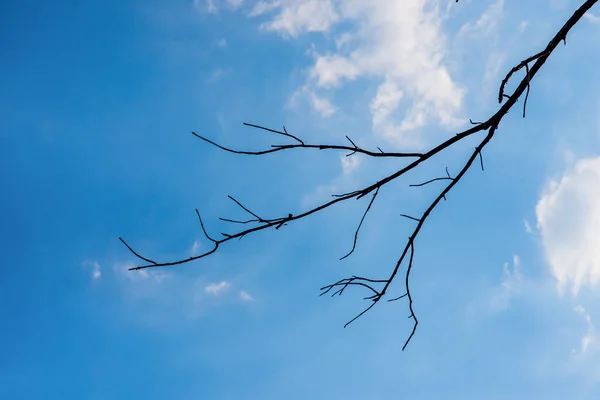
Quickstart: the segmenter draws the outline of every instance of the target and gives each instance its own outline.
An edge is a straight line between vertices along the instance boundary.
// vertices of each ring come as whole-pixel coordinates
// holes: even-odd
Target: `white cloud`
[[[483,83],[486,95],[496,90],[497,83],[499,79],[501,73],[501,69],[507,57],[505,53],[496,52],[492,52],[487,58],[486,62],[484,75],[483,79]]]
[[[243,4],[244,0],[227,0],[227,2],[230,8],[234,10],[241,6]]]
[[[332,88],[339,87],[344,80],[355,80],[360,74],[360,69],[350,60],[344,57],[337,55],[330,55],[320,56],[316,54],[316,59],[314,67],[310,70],[310,77],[316,80],[316,86],[326,88]]]
[[[529,234],[533,234],[533,230],[530,224],[527,220],[524,220],[524,226],[525,232]]]
[[[588,21],[595,23],[600,23],[600,16],[598,16],[589,12],[588,11],[585,15],[584,13],[584,17],[588,19]]]
[[[522,284],[522,276],[520,270],[520,260],[518,255],[513,255],[512,268],[511,269],[508,262],[503,265],[503,276],[500,290],[492,299],[492,308],[499,310],[503,310],[507,309],[510,303],[510,300],[514,293],[519,289]]]
[[[501,18],[503,12],[504,0],[498,0],[498,1],[489,6],[476,22],[469,22],[462,26],[459,32],[459,35],[469,34],[467,35],[489,36],[494,31],[497,26],[498,22]]]
[[[92,274],[93,279],[99,279],[101,276],[101,272],[100,265],[96,262],[94,265],[93,269]]]
[[[215,295],[215,296],[225,292],[231,286],[229,282],[225,281],[222,281],[218,283],[211,283],[209,284],[204,287],[205,292],[210,294]]]
[[[600,102],[598,103],[597,112],[597,130],[597,134],[599,134],[600,136]]]
[[[190,253],[192,257],[193,256],[197,255],[200,249],[201,245],[199,241],[197,240],[195,240],[190,249]]]
[[[218,9],[215,3],[215,0],[194,0],[194,7],[197,9],[203,9],[210,13],[217,13]]]
[[[96,280],[101,278],[101,268],[100,264],[96,261],[85,261],[82,265],[89,267],[91,270],[91,276],[93,280]]]
[[[520,22],[517,29],[519,33],[523,33],[528,27],[529,25],[529,21],[525,20],[521,22]]]
[[[588,354],[594,352],[597,348],[597,342],[596,331],[595,326],[590,315],[582,305],[578,305],[574,307],[574,311],[584,319],[586,323],[587,327],[586,332],[581,339],[580,346],[580,350],[579,350],[581,354]],[[574,348],[572,352],[577,352]]]
[[[342,166],[344,176],[350,174],[358,169],[362,162],[362,158],[357,154],[351,155],[353,156],[340,155],[340,159]]]
[[[313,50],[314,63],[309,72],[308,85],[323,89],[337,88],[346,82],[363,78],[374,79],[381,83],[370,107],[374,131],[401,147],[411,147],[422,142],[413,133],[412,137],[407,134],[433,121],[448,128],[455,128],[464,121],[455,115],[461,110],[464,89],[455,84],[444,64],[445,50],[445,39],[441,29],[441,21],[436,2],[431,0],[408,0],[398,1],[376,0],[273,0],[259,2],[250,15],[267,17],[267,22],[260,25],[265,29],[293,38],[305,32],[324,32],[326,39],[336,44],[336,50],[322,53]],[[334,26],[344,27],[337,30]]]
[[[358,170],[364,159],[360,154],[354,154],[348,157],[342,153],[339,157],[343,173],[328,184],[323,184],[319,185],[311,192],[302,197],[301,208],[305,210],[331,198],[331,196],[347,192],[356,184],[356,173]]]
[[[398,87],[394,81],[390,79],[386,79],[384,83],[379,86],[377,93],[370,106],[373,117],[373,124],[376,126],[384,125],[390,116],[397,107],[403,96],[403,92]]]
[[[556,278],[560,293],[569,287],[575,295],[583,285],[596,286],[600,280],[600,157],[581,160],[558,181],[549,181],[536,207],[537,226],[540,233],[545,254],[552,275]]]
[[[218,3],[222,2],[218,0],[194,0],[194,7],[197,9],[204,10],[210,13],[215,14],[219,12],[219,7]],[[238,8],[243,4],[244,0],[226,0],[227,5],[229,9],[234,10]]]
[[[214,83],[221,79],[225,74],[226,72],[225,70],[218,68],[216,68],[211,71],[208,78],[207,77],[207,82],[212,83]]]
[[[164,295],[165,291],[170,287],[169,284],[173,284],[173,277],[171,274],[159,269],[147,269],[130,271],[129,268],[135,267],[135,264],[129,262],[123,263],[120,262],[113,265],[113,271],[120,288],[128,300],[143,301],[160,298]]]
[[[116,263],[113,268],[116,276],[120,278],[130,282],[146,282],[156,284],[160,284],[167,279],[168,279],[172,276],[170,274],[159,270],[141,269],[143,270],[131,270],[129,269],[135,267],[135,265],[131,263]]]
[[[380,85],[375,96],[370,105],[370,109],[372,117],[372,124],[374,129],[384,137],[392,141],[400,142],[406,147],[421,147],[423,142],[417,137],[404,134],[412,129],[417,129],[425,124],[424,115],[415,109],[410,119],[408,115],[403,122],[404,125],[399,127],[395,125],[391,117],[398,108],[401,100],[405,94],[399,88],[397,84],[393,79],[387,79]]]
[[[240,298],[245,302],[254,302],[255,300],[251,295],[244,291],[240,291],[239,294]]]
[[[277,0],[273,1],[259,1],[252,10],[250,16],[257,16],[276,11],[274,16],[271,17],[270,21],[262,24],[261,28],[268,30],[295,37],[304,32],[323,32],[328,30],[339,18],[334,8],[333,2],[330,0]]]
[[[298,99],[301,97],[307,99],[312,108],[318,112],[324,117],[328,117],[332,115],[336,112],[336,107],[326,98],[320,96],[306,86],[304,86],[291,96],[290,102],[293,106],[297,105]]]
[[[574,152],[569,148],[565,148],[560,149],[562,150],[562,154],[561,155],[565,166],[573,166],[574,164],[577,160],[577,158]]]

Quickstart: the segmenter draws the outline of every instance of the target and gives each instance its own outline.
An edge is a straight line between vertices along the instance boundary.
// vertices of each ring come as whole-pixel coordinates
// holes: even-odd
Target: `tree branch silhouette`
[[[293,144],[274,144],[268,149],[254,151],[238,150],[221,145],[192,131],[193,135],[205,142],[220,149],[234,154],[258,156],[297,149],[346,151],[348,157],[357,153],[376,158],[392,158],[413,159],[410,163],[393,173],[373,182],[369,185],[351,192],[337,195],[332,199],[301,213],[271,218],[266,218],[253,211],[231,196],[228,197],[253,218],[246,220],[219,218],[234,225],[253,225],[250,227],[229,233],[222,233],[222,238],[214,239],[208,233],[198,210],[196,211],[203,234],[214,245],[210,250],[199,255],[163,262],[156,262],[139,254],[124,239],[120,239],[130,252],[145,263],[130,269],[134,270],[174,266],[198,260],[216,252],[220,246],[233,240],[268,229],[279,229],[283,226],[313,215],[350,199],[360,199],[372,193],[372,197],[363,214],[355,233],[352,248],[341,260],[351,255],[357,246],[359,232],[379,192],[389,183],[417,168],[423,163],[459,142],[480,132],[486,132],[483,137],[455,176],[451,177],[447,168],[445,177],[438,177],[419,184],[409,185],[416,187],[428,185],[434,182],[448,182],[418,218],[400,214],[417,223],[404,246],[403,251],[388,275],[380,279],[352,276],[321,288],[321,295],[332,292],[332,296],[340,296],[350,287],[366,289],[369,295],[363,298],[370,303],[363,310],[346,323],[345,327],[366,313],[386,295],[390,286],[397,276],[403,263],[407,262],[403,294],[388,300],[390,302],[408,298],[409,318],[413,319],[413,329],[402,347],[403,351],[416,333],[418,322],[413,306],[413,298],[410,286],[410,278],[415,250],[415,242],[426,221],[439,204],[463,178],[478,158],[482,170],[484,169],[482,152],[497,132],[502,120],[525,93],[522,114],[524,118],[532,81],[539,71],[561,42],[566,43],[567,34],[599,0],[587,0],[577,9],[552,38],[544,49],[525,59],[513,67],[501,82],[498,95],[499,109],[484,122],[471,122],[473,126],[438,144],[426,152],[386,152],[380,149],[373,151],[362,148],[346,136],[350,145],[322,144],[308,144],[298,136],[289,133],[284,126],[282,131],[244,122],[248,127],[272,133],[280,137],[293,140]],[[525,69],[525,75],[511,94],[506,94],[506,86],[516,73]]]

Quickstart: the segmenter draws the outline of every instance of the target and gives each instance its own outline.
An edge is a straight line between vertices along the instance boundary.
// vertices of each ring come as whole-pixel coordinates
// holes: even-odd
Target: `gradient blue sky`
[[[405,353],[400,350],[412,327],[405,302],[380,305],[345,330],[342,325],[365,305],[358,291],[334,299],[318,298],[318,287],[353,274],[383,277],[393,265],[413,225],[398,214],[419,214],[438,189],[406,186],[460,168],[475,142],[460,144],[433,163],[382,190],[365,225],[355,254],[342,262],[366,203],[352,202],[315,217],[230,244],[208,259],[178,268],[139,273],[125,271],[137,262],[118,240],[121,235],[148,257],[165,261],[207,249],[193,211],[198,207],[213,234],[229,229],[217,217],[240,217],[239,209],[226,199],[229,193],[259,212],[275,216],[306,209],[334,193],[355,189],[400,167],[398,162],[345,157],[334,152],[301,152],[257,158],[232,156],[207,146],[189,133],[194,130],[227,145],[259,149],[274,143],[275,137],[241,126],[244,121],[287,129],[311,142],[343,143],[345,134],[362,145],[393,150],[427,148],[464,127],[466,119],[485,120],[496,108],[496,88],[509,67],[541,49],[582,0],[520,1],[452,1],[266,0],[39,2],[24,0],[0,4],[0,183],[0,241],[3,251],[0,272],[0,399],[391,399],[531,399],[596,399],[600,394],[600,344],[595,324],[600,312],[600,82],[596,72],[600,59],[600,9],[585,17],[547,63],[532,86],[526,120],[516,110],[507,116],[484,155],[485,173],[475,167],[436,210],[417,241],[412,288],[420,328]]]

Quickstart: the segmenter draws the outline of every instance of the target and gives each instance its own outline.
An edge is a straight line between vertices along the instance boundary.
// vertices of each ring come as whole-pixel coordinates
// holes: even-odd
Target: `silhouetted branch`
[[[125,241],[125,240],[120,237],[119,238],[119,239],[130,251],[132,253],[137,257],[142,260],[149,263],[154,265],[158,265],[159,264],[150,259],[144,257],[139,254],[130,247]]]
[[[355,249],[358,237],[359,232],[365,218],[371,207],[373,203],[374,202],[379,190],[379,187],[375,192],[364,213],[355,232],[352,249],[345,255],[339,259],[341,260],[345,259],[353,253]]]
[[[409,279],[413,264],[414,248],[414,242],[410,239],[410,254],[409,263],[405,277],[406,296],[407,296],[409,300],[409,304],[410,316],[414,321],[413,329],[402,348],[403,352],[406,347],[414,335],[418,324],[418,320],[414,312],[413,307],[413,300],[411,294],[409,283],[410,283]]]
[[[302,145],[304,145],[304,142],[297,137],[288,133],[284,125],[283,128],[283,132],[281,131],[276,130],[249,123],[243,123],[244,125],[255,128],[267,131],[285,136],[292,138],[297,141]]]
[[[407,294],[409,293],[406,293],[402,295],[395,298],[389,299],[386,301],[391,302],[396,301],[401,299],[409,295]]]
[[[291,137],[298,141],[298,144],[280,145],[271,145],[272,149],[256,151],[249,151],[237,150],[223,146],[209,139],[194,132],[192,134],[202,140],[220,149],[234,154],[247,155],[263,155],[287,150],[296,149],[339,150],[363,154],[372,157],[378,157],[382,158],[386,157],[399,158],[418,158],[424,154],[416,152],[384,152],[378,148],[379,152],[370,151],[357,146],[347,137],[354,147],[344,145],[306,144],[302,141],[294,136],[287,134],[283,132],[252,124],[244,123],[244,125],[272,132]]]
[[[440,178],[435,178],[419,184],[411,184],[408,186],[413,187],[419,187],[424,186],[430,183],[443,180],[451,180],[454,178],[448,177],[438,177]]]
[[[483,157],[482,156],[481,149],[478,154],[479,155],[481,170],[484,171]]]
[[[404,214],[399,214],[404,217],[415,221],[420,222],[420,219]]]
[[[462,179],[478,157],[482,171],[484,169],[482,151],[494,136],[502,120],[524,93],[523,117],[525,115],[527,101],[533,79],[562,40],[566,43],[567,34],[583,16],[599,0],[587,0],[577,9],[547,45],[545,49],[522,61],[511,69],[500,84],[498,99],[500,104],[499,108],[490,118],[483,122],[475,122],[469,120],[473,126],[438,144],[425,153],[401,153],[385,152],[378,147],[376,153],[362,148],[346,136],[352,146],[340,145],[307,144],[300,138],[287,132],[285,126],[282,131],[247,123],[247,126],[266,131],[294,140],[295,144],[281,145],[272,145],[271,149],[259,151],[242,151],[225,147],[193,132],[193,134],[204,141],[222,150],[236,154],[259,155],[294,149],[340,150],[350,152],[347,156],[358,153],[373,157],[415,158],[411,162],[394,172],[362,188],[343,194],[334,194],[334,199],[322,203],[304,212],[271,219],[262,218],[231,196],[228,197],[254,218],[245,221],[225,218],[219,218],[223,221],[238,224],[258,223],[258,225],[229,234],[224,233],[222,238],[217,240],[209,236],[197,210],[198,216],[204,236],[215,245],[212,249],[197,256],[159,263],[140,255],[122,239],[121,240],[130,252],[146,263],[131,269],[138,269],[173,266],[200,259],[216,252],[220,245],[236,238],[240,239],[246,235],[273,228],[278,229],[285,224],[307,217],[350,199],[360,199],[372,192],[372,197],[355,231],[352,249],[342,259],[353,253],[356,247],[359,232],[363,223],[382,187],[413,170],[423,163],[462,140],[480,132],[487,132],[453,178],[446,168],[447,176],[432,179],[423,183],[409,185],[417,187],[440,181],[448,182],[423,212],[419,219],[405,214],[400,215],[417,222],[392,270],[384,279],[376,279],[354,276],[342,279],[334,283],[321,288],[321,294],[342,295],[349,286],[368,290],[368,296],[363,298],[370,301],[369,305],[347,323],[345,327],[367,312],[384,297],[408,256],[405,278],[405,294],[388,300],[390,303],[407,297],[410,316],[414,323],[411,332],[402,348],[404,350],[415,334],[419,322],[413,307],[413,299],[410,287],[410,276],[412,271],[415,250],[414,243],[428,218],[437,206]],[[507,84],[514,74],[524,68],[525,76],[510,95],[505,93]]]
[[[228,195],[229,200],[230,199],[234,202],[244,210],[250,214],[255,217],[258,222],[265,223],[269,221],[267,220],[266,220],[258,216],[258,215],[251,211],[243,205],[237,200],[230,195]]]

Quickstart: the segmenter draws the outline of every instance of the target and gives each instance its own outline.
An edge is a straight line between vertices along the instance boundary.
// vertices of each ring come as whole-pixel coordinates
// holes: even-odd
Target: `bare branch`
[[[399,214],[404,217],[415,221],[420,222],[420,219],[404,214]]]
[[[483,157],[482,156],[481,149],[478,154],[479,155],[481,170],[484,171]]]
[[[346,135],[346,139],[353,145],[355,149],[358,149],[358,145],[357,147],[356,144],[347,136]]]
[[[142,260],[149,263],[154,265],[158,265],[159,264],[154,261],[149,259],[142,256],[133,250],[125,241],[125,240],[120,237],[119,238],[119,239],[130,251],[132,253],[137,257]]]
[[[505,77],[502,82],[500,86],[498,99],[500,104],[503,98],[511,98],[504,93],[506,85],[514,73],[518,72],[520,70],[524,67],[528,69],[528,64],[533,61],[543,58],[543,62],[547,58],[552,51],[547,48],[544,50],[524,60],[520,63],[513,67]],[[529,78],[529,74],[527,74],[527,78]],[[529,79],[526,80],[529,82]]]
[[[228,198],[232,200],[234,202],[244,210],[253,216],[259,221],[257,222],[263,222],[265,223],[269,221],[265,220],[254,213],[244,206],[238,201],[230,195],[228,195]]]
[[[409,295],[407,294],[409,293],[406,293],[402,295],[395,298],[389,299],[386,301],[391,302],[396,301],[401,299]]]
[[[524,100],[523,107],[523,113],[522,115],[524,119],[526,115],[526,109],[528,98],[530,91],[530,83],[529,72],[529,68],[528,64],[525,64],[526,72],[527,85],[527,89]]]
[[[272,219],[261,218],[231,196],[228,197],[254,218],[246,221],[222,218],[223,221],[239,224],[259,223],[258,225],[229,234],[223,234],[223,238],[217,240],[209,236],[198,211],[196,210],[203,232],[207,239],[214,243],[214,248],[200,255],[167,262],[159,263],[142,256],[132,249],[124,240],[120,239],[130,252],[148,264],[132,268],[137,269],[174,266],[203,258],[217,251],[220,245],[236,238],[240,239],[246,235],[268,229],[278,229],[285,224],[313,215],[349,199],[359,199],[371,193],[373,194],[355,232],[352,249],[342,259],[348,257],[356,248],[359,232],[363,223],[382,187],[413,170],[423,163],[462,140],[480,132],[487,132],[470,154],[456,176],[452,177],[446,167],[446,176],[409,186],[423,186],[436,181],[448,181],[447,185],[442,189],[424,211],[419,219],[401,213],[401,216],[417,222],[393,268],[386,279],[375,279],[353,276],[341,280],[321,288],[321,295],[333,292],[332,296],[343,294],[346,288],[351,286],[366,289],[369,294],[363,299],[371,301],[369,305],[357,315],[344,325],[346,327],[367,312],[384,297],[408,256],[408,263],[405,275],[405,294],[388,300],[390,303],[407,297],[410,316],[414,322],[412,330],[402,349],[404,350],[415,334],[418,324],[418,320],[413,308],[413,299],[410,287],[410,275],[413,267],[414,253],[414,243],[428,218],[437,206],[462,179],[478,157],[482,170],[484,170],[482,151],[495,135],[502,120],[524,94],[523,116],[525,116],[528,97],[531,89],[531,82],[552,53],[562,41],[566,43],[566,35],[598,0],[587,0],[577,9],[552,39],[548,43],[545,49],[522,61],[511,69],[500,84],[498,98],[500,105],[498,110],[484,122],[475,122],[469,120],[473,126],[438,144],[425,153],[398,153],[384,152],[378,146],[376,151],[366,150],[358,146],[347,136],[351,146],[339,145],[307,144],[298,137],[288,133],[284,126],[282,131],[246,123],[244,125],[288,137],[297,143],[286,145],[272,145],[271,149],[259,151],[243,151],[227,148],[197,134],[193,134],[204,141],[222,150],[236,154],[260,155],[299,148],[307,149],[348,151],[350,155],[358,153],[373,157],[415,158],[411,162],[394,172],[364,187],[344,194],[334,195],[334,199],[322,203],[306,211]],[[524,68],[525,75],[510,95],[505,93],[507,84],[514,74]]]
[[[287,150],[303,148],[304,149],[331,150],[338,150],[359,153],[372,157],[385,158],[385,157],[398,158],[417,158],[422,156],[422,153],[414,152],[407,152],[403,153],[399,152],[382,152],[380,148],[378,152],[370,151],[359,147],[355,147],[340,145],[331,145],[321,144],[317,145],[313,144],[305,144],[302,140],[300,144],[280,145],[271,145],[272,148],[267,150],[253,151],[249,151],[237,150],[223,146],[209,139],[194,132],[192,132],[193,135],[206,142],[224,151],[240,155],[255,155],[255,156],[268,154]],[[256,125],[244,123],[245,125],[283,134],[285,133]],[[293,136],[296,140],[300,141],[301,140]],[[285,135],[289,136],[293,135]]]
[[[413,240],[409,240],[410,246],[410,256],[409,263],[405,277],[406,295],[409,300],[409,305],[410,315],[414,321],[413,329],[402,348],[403,352],[414,335],[416,331],[418,324],[418,320],[414,312],[413,307],[413,301],[410,290],[410,281],[409,279],[413,264],[414,250],[414,244]]]
[[[219,220],[226,222],[241,224],[246,224],[255,222],[259,222],[259,220],[255,219],[248,220],[244,221],[234,220],[226,218],[219,217]]]
[[[436,181],[447,180],[451,180],[454,178],[448,177],[438,177],[440,178],[435,178],[419,184],[410,184],[409,187],[419,187],[424,186],[428,184]]]
[[[353,253],[355,249],[358,237],[359,232],[364,220],[372,205],[379,191],[379,188],[377,188],[363,215],[357,228],[355,232],[352,249],[345,255],[339,259],[341,260],[345,259]]]
[[[218,242],[217,241],[210,237],[207,232],[204,225],[198,209],[196,209],[196,213],[199,220],[199,222],[201,226],[201,228],[206,238],[214,243]]]

